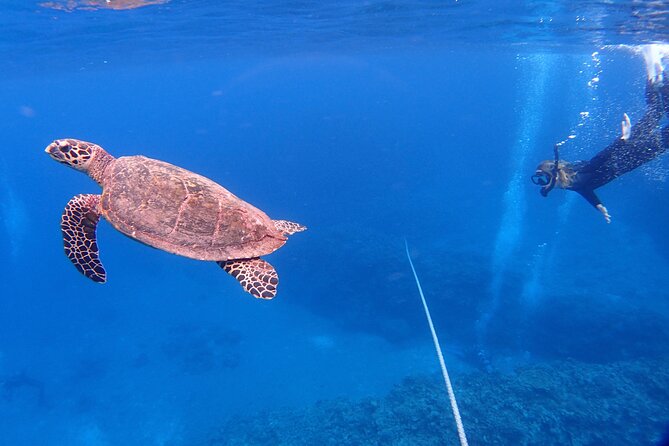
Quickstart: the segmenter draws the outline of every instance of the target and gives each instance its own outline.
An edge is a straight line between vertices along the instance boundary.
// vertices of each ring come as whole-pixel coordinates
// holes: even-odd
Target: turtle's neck
[[[103,184],[106,169],[112,164],[115,159],[114,157],[98,146],[96,148],[92,158],[90,162],[90,167],[88,168],[88,172],[89,176],[97,182],[101,187]]]

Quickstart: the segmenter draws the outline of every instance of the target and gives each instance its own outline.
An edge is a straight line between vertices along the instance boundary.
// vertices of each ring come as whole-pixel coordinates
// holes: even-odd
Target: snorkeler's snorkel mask
[[[536,185],[541,186],[540,192],[542,196],[547,197],[548,193],[556,186],[559,162],[559,146],[556,144],[554,148],[555,159],[551,171],[547,170],[548,160],[539,165],[533,176],[532,174],[531,181]]]
[[[552,180],[552,175],[551,175],[547,173],[542,170],[537,170],[535,174],[531,176],[531,181],[536,185],[541,186],[545,186],[549,185]]]

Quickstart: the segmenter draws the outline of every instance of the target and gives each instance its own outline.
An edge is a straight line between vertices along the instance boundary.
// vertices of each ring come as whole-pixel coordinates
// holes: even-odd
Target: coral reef
[[[593,364],[570,361],[559,361],[518,368],[513,374],[483,373],[478,372],[456,378],[455,384],[470,445],[611,445],[652,444],[659,440],[669,417],[669,357],[604,364]],[[441,381],[435,375],[408,378],[383,398],[358,401],[341,400],[322,402],[304,409],[267,412],[247,417],[235,417],[226,422],[220,431],[210,437],[208,446],[235,445],[394,445],[399,446],[456,444],[458,438]]]

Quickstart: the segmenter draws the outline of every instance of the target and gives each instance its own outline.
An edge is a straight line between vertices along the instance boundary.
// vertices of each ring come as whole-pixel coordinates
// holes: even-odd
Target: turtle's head
[[[45,150],[54,160],[87,174],[100,184],[102,183],[105,168],[115,159],[98,145],[80,140],[72,139],[55,140],[55,141],[47,146]]]
[[[89,167],[90,162],[97,150],[103,150],[95,144],[73,139],[56,140],[48,146],[45,150],[54,160],[67,165],[75,169],[83,172],[87,172]]]

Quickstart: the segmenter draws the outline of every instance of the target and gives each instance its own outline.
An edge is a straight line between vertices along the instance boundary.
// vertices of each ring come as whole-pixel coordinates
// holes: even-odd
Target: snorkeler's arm
[[[583,197],[594,207],[603,215],[607,223],[611,223],[611,218],[606,207],[604,206],[599,198],[591,188],[586,190],[575,190]]]
[[[607,223],[611,223],[611,218],[606,207],[602,204],[600,204],[595,207],[603,214],[603,215]]]

